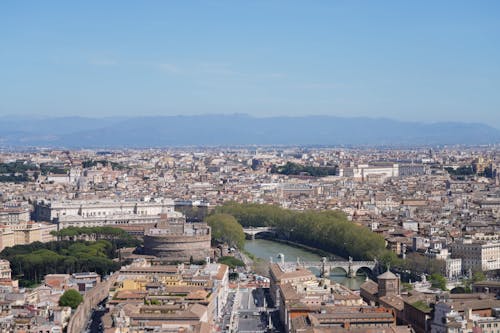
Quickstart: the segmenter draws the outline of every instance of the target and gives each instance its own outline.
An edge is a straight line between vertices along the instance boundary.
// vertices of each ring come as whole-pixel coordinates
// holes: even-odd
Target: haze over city
[[[346,117],[357,116],[428,122],[451,121],[483,123],[500,128],[500,87],[500,21],[498,15],[500,4],[496,1],[418,1],[414,2],[384,1],[379,2],[333,1],[302,2],[298,1],[221,1],[177,2],[87,1],[76,3],[61,1],[7,1],[0,3],[0,115],[71,116],[105,117],[114,116],[229,114],[242,113],[261,117],[287,115],[292,116],[327,115]]]

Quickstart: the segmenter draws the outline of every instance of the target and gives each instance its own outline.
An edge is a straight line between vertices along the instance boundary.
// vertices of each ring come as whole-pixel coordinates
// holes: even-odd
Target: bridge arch
[[[342,271],[345,276],[348,276],[349,274],[348,269],[342,266],[331,266],[330,268],[329,275],[333,275],[333,273]]]
[[[373,273],[373,269],[367,266],[361,266],[359,267],[355,267],[353,270],[353,275],[357,275],[362,272],[365,273],[366,276],[371,276],[375,273]]]
[[[315,275],[317,276],[321,276],[321,268],[317,266],[303,266],[310,271]]]
[[[450,293],[453,294],[461,294],[466,293],[466,290],[464,286],[459,285],[457,286],[456,286],[450,290]]]
[[[255,237],[256,235],[265,233],[276,234],[276,232],[274,228],[272,227],[249,227],[247,228],[243,228],[244,234],[251,239],[255,239]]]

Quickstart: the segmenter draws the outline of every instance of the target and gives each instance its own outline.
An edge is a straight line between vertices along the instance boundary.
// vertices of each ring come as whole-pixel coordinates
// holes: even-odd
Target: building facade
[[[473,270],[491,271],[500,269],[500,241],[477,241],[469,239],[464,239],[451,244],[451,254],[452,258],[458,258],[462,259],[462,269],[465,271]]]
[[[35,220],[57,223],[61,229],[71,226],[76,227],[88,227],[110,225],[148,224],[159,222],[162,214],[175,214],[174,207],[174,201],[169,199],[151,199],[147,198],[141,201],[137,200],[125,200],[121,201],[103,200],[89,200],[55,201],[50,202],[38,201],[35,205],[35,210],[34,214]]]

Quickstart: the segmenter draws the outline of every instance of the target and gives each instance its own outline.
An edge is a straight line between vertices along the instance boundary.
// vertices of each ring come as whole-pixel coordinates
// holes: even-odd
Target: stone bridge
[[[326,257],[323,257],[321,262],[309,262],[311,261],[302,262],[298,261],[295,265],[307,268],[315,268],[320,270],[322,277],[328,277],[333,270],[338,268],[343,269],[348,277],[353,277],[357,274],[360,269],[367,269],[370,273],[376,274],[376,270],[378,267],[378,263],[376,260],[372,261],[354,261],[350,257],[348,261],[327,261]]]
[[[260,233],[268,232],[275,233],[275,229],[272,227],[250,227],[246,228],[243,228],[244,233],[249,236],[252,238],[250,239],[255,239],[255,235],[259,234]]]
[[[447,278],[446,288],[451,291],[453,289],[460,287],[465,289],[465,285],[464,285],[463,281],[457,280],[448,280]]]

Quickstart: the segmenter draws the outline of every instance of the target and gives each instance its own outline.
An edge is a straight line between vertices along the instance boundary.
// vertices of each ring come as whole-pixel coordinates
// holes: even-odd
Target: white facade
[[[434,316],[431,326],[431,333],[472,333],[476,332],[487,333],[498,333],[500,330],[500,316],[496,312],[494,317],[482,317],[472,313],[472,309],[467,309],[462,313],[455,311],[451,305],[444,302],[440,302],[435,305]]]
[[[357,180],[365,181],[374,176],[382,178],[395,177],[399,176],[399,164],[394,164],[391,166],[370,166],[365,164],[361,164],[356,167],[352,168],[343,168],[339,169],[339,176],[347,177],[351,177]]]
[[[402,228],[406,230],[410,230],[413,231],[418,232],[419,228],[419,223],[415,221],[403,221],[402,224]]]
[[[493,241],[483,242],[468,240],[463,240],[463,241],[454,243],[451,247],[452,251],[452,258],[462,258],[462,268],[466,271],[470,269],[473,270],[480,269],[483,271],[488,271],[500,269],[500,241]]]
[[[455,259],[449,258],[445,260],[445,270],[444,274],[447,278],[452,279],[458,277],[462,274],[462,259],[457,258]]]
[[[35,218],[40,221],[49,221],[59,223],[61,229],[70,226],[80,227],[87,226],[97,226],[119,224],[133,224],[154,223],[159,221],[161,214],[175,215],[177,214],[174,210],[174,201],[169,199],[159,199],[155,200],[140,201],[136,200],[116,201],[107,200],[91,201],[81,200],[54,202],[37,202],[35,210]]]

